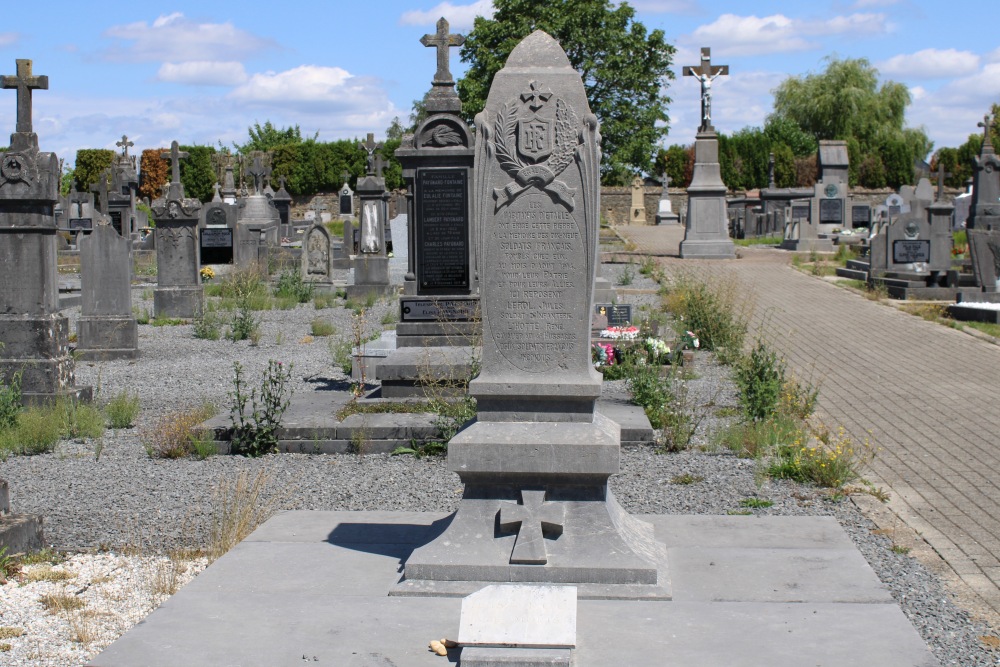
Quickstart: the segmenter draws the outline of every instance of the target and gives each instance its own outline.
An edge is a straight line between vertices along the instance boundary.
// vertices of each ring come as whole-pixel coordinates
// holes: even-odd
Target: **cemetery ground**
[[[133,361],[77,362],[77,384],[94,386],[97,410],[64,406],[41,421],[58,426],[56,442],[38,446],[43,453],[21,454],[15,441],[2,456],[0,476],[10,481],[14,511],[43,514],[49,550],[22,558],[0,557],[8,581],[0,589],[0,663],[14,665],[82,665],[272,513],[286,509],[452,511],[457,506],[462,486],[439,455],[364,454],[364,442],[349,454],[268,454],[258,457],[214,454],[214,443],[193,428],[206,417],[232,409],[236,363],[248,390],[287,390],[292,395],[350,395],[349,350],[395,324],[396,300],[347,303],[340,297],[302,298],[294,278],[269,288],[251,275],[219,273],[208,286],[209,315],[196,322],[150,320],[152,284],[136,285],[133,300],[139,317],[141,358]],[[628,511],[638,513],[758,515],[830,515],[836,517],[943,665],[997,665],[997,633],[953,600],[943,571],[913,557],[928,548],[925,539],[882,507],[882,501],[914,503],[885,464],[885,425],[842,400],[840,380],[811,360],[801,340],[806,324],[792,312],[786,321],[762,286],[701,264],[683,270],[671,261],[639,254],[629,262],[603,265],[603,271],[640,318],[649,322],[635,343],[609,340],[625,363],[605,367],[604,395],[627,395],[645,406],[657,433],[654,443],[622,450],[622,473],[612,479],[612,489]],[[700,345],[691,364],[655,365],[644,336],[659,336],[676,353],[688,328],[699,330]],[[805,432],[802,418],[815,398],[826,427]],[[662,255],[639,233],[627,234],[634,249]],[[725,266],[761,272],[762,262],[747,258]],[[773,328],[764,345],[756,345],[762,322]],[[775,327],[786,325],[798,333],[777,337]],[[866,446],[867,428],[879,429]]]

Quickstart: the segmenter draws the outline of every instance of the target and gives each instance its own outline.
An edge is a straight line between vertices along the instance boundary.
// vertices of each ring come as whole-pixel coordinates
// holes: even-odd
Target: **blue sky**
[[[135,151],[171,142],[210,144],[246,140],[248,125],[269,120],[280,126],[299,125],[306,136],[318,132],[322,140],[362,137],[369,131],[381,137],[395,116],[406,118],[413,102],[428,90],[435,68],[435,51],[418,43],[442,14],[451,22],[452,32],[469,32],[474,16],[491,14],[490,0],[374,0],[370,2],[216,2],[175,0],[159,3],[48,0],[40,3],[8,3],[0,29],[0,74],[14,74],[16,58],[32,58],[36,74],[49,75],[49,90],[34,92],[35,127],[42,147],[72,162],[77,148],[111,148],[124,133],[135,142]],[[908,84],[914,100],[906,115],[909,126],[923,126],[937,147],[960,145],[993,103],[1000,101],[1000,54],[989,4],[984,1],[864,0],[746,2],[695,0],[634,0],[639,19],[649,29],[661,28],[678,51],[673,68],[677,78],[669,83],[671,130],[664,144],[692,142],[698,119],[698,83],[680,76],[682,65],[697,64],[700,46],[711,46],[714,63],[730,65],[730,76],[715,81],[713,115],[716,127],[725,132],[762,124],[773,103],[770,91],[788,76],[823,71],[825,56],[869,58],[885,78]],[[15,92],[0,90],[0,134],[14,131]],[[451,68],[457,79],[465,69],[454,49]]]

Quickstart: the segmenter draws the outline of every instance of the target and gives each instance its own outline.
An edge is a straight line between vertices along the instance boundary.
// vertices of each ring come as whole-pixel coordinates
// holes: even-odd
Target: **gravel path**
[[[191,325],[140,328],[140,360],[78,364],[76,382],[97,387],[100,401],[121,391],[138,392],[143,405],[138,428],[107,432],[100,443],[89,440],[61,443],[54,453],[0,461],[0,477],[9,480],[14,510],[44,514],[46,539],[59,550],[106,551],[65,565],[87,589],[154,567],[121,553],[154,554],[169,549],[207,545],[213,488],[243,471],[268,475],[269,493],[279,507],[288,509],[449,511],[455,508],[461,493],[458,477],[445,469],[444,459],[382,456],[271,455],[255,460],[220,455],[204,460],[150,460],[142,443],[141,431],[164,413],[209,401],[225,410],[234,362],[242,363],[250,377],[258,376],[270,358],[292,364],[294,391],[310,392],[317,381],[344,379],[332,364],[329,340],[309,337],[310,321],[319,316],[333,323],[341,337],[351,333],[353,314],[341,307],[316,311],[310,303],[291,310],[264,312],[260,345],[194,339]],[[812,487],[764,478],[753,461],[697,448],[674,454],[658,454],[648,448],[623,449],[622,472],[611,480],[615,495],[630,512],[645,513],[722,514],[747,511],[740,501],[753,497],[772,500],[773,506],[752,513],[772,515],[833,515],[841,523],[943,665],[983,666],[1000,664],[999,658],[978,640],[989,631],[971,622],[967,614],[954,606],[937,579],[911,557],[893,551],[890,538],[878,533],[849,499],[837,498]],[[74,629],[52,619],[34,602],[40,594],[13,581],[0,588],[0,625],[26,628],[25,636],[0,640],[12,646],[0,655],[0,665],[79,665],[148,611],[150,595],[132,603],[119,588],[106,595],[129,621],[115,620],[112,630],[84,646],[68,640]],[[727,370],[700,353],[686,386],[688,405],[701,422],[693,444],[708,447],[711,431],[726,419],[713,416],[718,409],[735,406],[735,392]],[[379,329],[382,316],[396,303],[376,304],[366,322],[370,332]],[[136,288],[136,303],[151,307],[142,297],[149,288]],[[191,563],[183,576],[191,577],[202,565]],[[624,391],[620,383],[608,383],[607,393]],[[615,276],[620,267],[605,267],[605,276]],[[636,275],[635,286],[641,290],[643,277]],[[125,583],[123,589],[149,589]]]

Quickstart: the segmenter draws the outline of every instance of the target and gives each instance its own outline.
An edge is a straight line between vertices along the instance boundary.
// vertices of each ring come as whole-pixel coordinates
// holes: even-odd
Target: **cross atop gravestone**
[[[776,183],[774,175],[775,165],[775,158],[774,153],[769,153],[768,168],[768,179],[769,183],[768,187],[772,189],[776,188]]]
[[[172,170],[172,183],[180,183],[180,159],[189,157],[189,153],[185,151],[180,151],[178,142],[174,140],[171,145],[171,149],[169,153],[161,153],[161,158],[171,160]]]
[[[255,193],[259,193],[262,189],[264,177],[269,173],[269,169],[264,166],[259,156],[255,156],[253,160],[251,167],[246,171],[253,179]]]
[[[433,47],[437,49],[437,69],[433,83],[454,83],[449,65],[449,47],[458,47],[465,43],[465,37],[459,34],[449,34],[449,22],[442,16],[436,24],[437,33],[424,35],[419,41],[426,47]]]
[[[945,172],[943,164],[939,160],[937,171],[937,186],[936,201],[940,202],[943,197],[944,183],[944,179],[953,175],[951,172]]]
[[[32,61],[28,59],[16,59],[16,75],[5,75],[0,78],[0,85],[5,89],[17,89],[17,109],[16,132],[21,133],[32,133],[32,90],[39,89],[48,89],[48,76],[33,76],[32,71]]]
[[[990,153],[994,152],[991,140],[990,133],[993,123],[993,121],[988,113],[982,122],[977,123],[977,127],[981,127],[984,128],[984,134],[983,153],[990,152]]]
[[[328,210],[328,208],[323,202],[320,198],[316,198],[313,202],[312,208],[314,212],[314,224],[322,224],[322,212]]]
[[[90,191],[99,195],[99,206],[97,207],[100,212],[106,214],[108,213],[109,189],[109,184],[110,170],[106,170],[100,174],[97,182],[91,186]]]
[[[345,171],[342,172],[341,177],[345,186],[348,184],[349,176],[350,176],[349,172],[345,170]]]
[[[721,75],[729,75],[729,65],[711,65],[710,47],[702,47],[701,52],[701,62],[699,66],[683,66],[683,76],[692,76],[701,82],[701,101],[702,123],[699,129],[700,132],[711,131],[713,128],[711,120],[711,88],[713,80]]]
[[[280,175],[278,181],[279,179],[279,190],[284,190],[286,187],[286,178],[284,175]]]
[[[375,143],[373,132],[368,134],[365,142],[359,142],[358,147],[366,151],[368,156],[367,161],[367,175],[375,175],[375,161],[374,157],[375,151],[381,147],[381,143]]]
[[[133,146],[134,146],[134,142],[128,140],[127,135],[123,135],[120,141],[116,142],[116,146],[122,149],[122,157],[127,158],[129,157],[128,153],[128,149]]]

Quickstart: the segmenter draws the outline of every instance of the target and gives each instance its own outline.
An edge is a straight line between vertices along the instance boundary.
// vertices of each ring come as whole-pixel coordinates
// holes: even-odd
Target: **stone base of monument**
[[[678,214],[672,212],[660,213],[658,212],[656,216],[656,225],[666,225],[679,224],[680,218]]]
[[[1000,309],[977,307],[972,303],[960,302],[948,306],[947,310],[949,316],[956,320],[970,322],[980,322],[996,324],[1000,324]],[[995,299],[991,302],[995,304],[999,301]],[[983,299],[982,303],[992,303]]]
[[[405,579],[391,591],[395,595],[466,595],[491,582],[576,584],[583,599],[671,599],[666,550],[654,537],[652,527],[623,511],[606,484],[609,476],[619,471],[620,426],[597,412],[591,422],[571,421],[549,422],[472,422],[449,441],[448,465],[466,484],[460,506],[440,538],[414,551],[405,563]]]
[[[735,245],[732,240],[691,240],[685,239],[680,243],[679,250],[680,257],[683,259],[735,259]]]
[[[190,319],[200,316],[203,311],[203,298],[204,290],[201,285],[193,286],[169,287],[158,287],[154,289],[154,316]]]
[[[782,241],[780,248],[786,250],[804,252],[815,252],[832,253],[835,251],[833,241],[828,238],[805,238],[803,239],[786,239]]]
[[[599,276],[594,280],[594,303],[617,303],[617,292],[609,279]]]
[[[92,397],[92,387],[75,387],[71,385],[74,368],[74,362],[69,349],[69,325],[66,317],[56,313],[39,317],[17,316],[0,316],[0,328],[4,333],[3,346],[0,350],[0,377],[9,378],[16,372],[22,373],[22,402],[27,405],[47,404],[63,398],[90,401]]]
[[[78,340],[76,354],[79,359],[92,360],[135,359],[139,357],[137,320],[133,317],[80,317],[78,321]]]
[[[381,382],[381,398],[397,398],[459,396],[465,393],[467,384],[473,373],[473,368],[479,354],[478,349],[471,346],[439,346],[435,347],[407,347],[394,349],[379,363],[375,377]]]
[[[42,516],[36,515],[11,513],[8,482],[0,478],[0,552],[8,556],[40,550],[44,545]]]
[[[885,667],[934,666],[936,660],[834,517],[641,515],[669,551],[673,600],[578,600],[574,662],[578,667],[618,665],[696,665],[700,667],[730,667],[737,665],[855,667],[860,663]],[[426,649],[430,639],[460,638],[462,599],[450,597],[400,597],[387,595],[399,578],[399,569],[413,551],[439,537],[449,518],[444,513],[291,511],[273,517],[89,663],[92,667],[255,665],[334,665],[348,667],[400,667],[466,664],[479,649],[451,648],[445,660]]]
[[[348,299],[363,299],[373,294],[377,298],[397,293],[397,287],[390,285],[389,272],[389,258],[380,256],[357,255],[352,263],[354,278],[353,283],[345,287]]]

